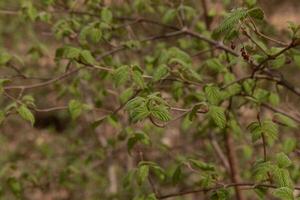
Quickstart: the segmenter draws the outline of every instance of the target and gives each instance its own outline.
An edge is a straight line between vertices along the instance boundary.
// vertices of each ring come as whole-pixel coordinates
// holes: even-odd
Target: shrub
[[[2,162],[12,164],[1,167],[2,194],[4,198],[32,198],[37,191],[44,193],[62,190],[66,192],[66,199],[196,199],[233,199],[271,199],[275,197],[286,200],[296,199],[299,177],[299,160],[297,156],[297,133],[300,119],[295,106],[300,95],[300,89],[296,87],[297,81],[292,82],[293,72],[297,75],[300,64],[300,26],[291,22],[284,33],[279,33],[265,20],[263,10],[256,5],[256,1],[246,1],[241,6],[226,1],[223,6],[228,12],[213,12],[204,0],[199,3],[192,1],[133,0],[120,2],[95,0],[74,1],[48,0],[2,1],[0,5],[6,10],[1,10],[1,42],[3,46],[0,55],[1,74],[0,89],[2,95],[0,117],[2,127],[14,127],[20,118],[25,121],[18,125],[23,127],[26,120],[33,127],[31,131],[53,124],[52,136],[56,132],[61,132],[54,141],[27,146],[28,151],[38,152],[43,161],[31,165],[29,159],[21,165],[16,164],[20,157],[6,156]],[[60,152],[64,153],[61,161],[53,161]],[[16,132],[16,139],[24,132],[19,128]],[[287,110],[287,104],[295,105],[294,110]],[[16,149],[21,155],[26,153]],[[1,149],[7,154],[9,150]]]

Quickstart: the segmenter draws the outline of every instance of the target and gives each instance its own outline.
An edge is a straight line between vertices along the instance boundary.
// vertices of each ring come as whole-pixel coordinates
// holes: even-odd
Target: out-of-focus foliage
[[[299,22],[286,23],[286,31],[278,32],[265,18],[265,14],[256,0],[246,0],[239,3],[229,0],[218,1],[142,0],[1,0],[0,5],[0,121],[1,127],[0,144],[0,199],[116,199],[120,200],[195,199],[227,200],[235,198],[239,200],[254,199],[278,199],[286,200],[299,199],[299,138],[298,134],[300,121],[299,104],[300,90],[297,86],[299,80],[293,81],[294,77],[298,77],[300,62],[300,27]]]

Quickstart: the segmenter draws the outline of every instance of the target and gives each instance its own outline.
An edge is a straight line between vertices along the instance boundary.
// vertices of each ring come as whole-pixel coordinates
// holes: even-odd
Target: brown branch
[[[233,55],[238,57],[239,55],[238,53],[234,51],[230,48],[226,46],[222,43],[218,41],[216,41],[207,37],[204,36],[191,30],[187,29],[185,31],[186,34],[199,39],[208,43],[212,45],[218,49],[224,50],[224,51],[229,53]]]
[[[260,32],[256,25],[254,21],[251,17],[249,17],[250,21],[250,22],[253,26],[253,32],[259,36],[260,37],[273,42],[283,46],[287,46],[288,44],[275,39],[271,38]]]
[[[67,78],[73,74],[77,73],[77,72],[86,67],[81,67],[74,70],[63,74],[53,79],[43,82],[27,85],[19,85],[13,86],[15,85],[7,86],[3,87],[4,90],[8,90],[17,89],[26,90],[30,89],[37,88],[45,86],[50,85],[59,81]]]
[[[291,114],[287,113],[287,112],[277,108],[275,108],[265,103],[262,103],[261,105],[266,108],[274,112],[276,112],[286,116],[292,119],[298,123],[300,124],[300,119],[296,117]]]
[[[210,142],[218,157],[219,157],[223,164],[225,168],[229,173],[230,169],[229,163],[226,157],[221,148],[216,140],[216,139],[213,138],[213,135],[210,136],[212,137],[210,141]]]
[[[232,182],[234,183],[229,183],[224,185],[220,185],[213,187],[196,189],[192,190],[188,190],[175,193],[172,193],[164,195],[158,197],[158,199],[165,199],[170,198],[187,195],[190,194],[194,194],[204,192],[215,191],[215,190],[231,188],[232,187],[241,187],[239,188],[246,189],[253,189],[261,187],[264,188],[271,188],[275,189],[279,187],[277,186],[272,184],[254,183],[250,183]],[[294,186],[294,190],[300,190],[300,186],[296,186],[295,188]],[[242,188],[243,187],[249,187],[247,188]]]
[[[240,177],[239,173],[238,164],[235,151],[235,145],[233,139],[232,134],[227,131],[225,131],[225,146],[227,151],[227,155],[229,163],[229,165],[231,173],[231,181],[234,182],[240,182]],[[244,200],[244,196],[243,196],[241,191],[239,185],[237,185],[233,188],[235,188],[236,199],[239,200]]]
[[[207,30],[210,30],[210,19],[208,13],[208,8],[207,1],[205,0],[201,0],[203,11],[203,15],[205,23]]]

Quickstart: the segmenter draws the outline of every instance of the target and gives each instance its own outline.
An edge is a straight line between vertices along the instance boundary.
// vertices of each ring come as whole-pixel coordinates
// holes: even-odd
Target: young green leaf
[[[278,167],[283,168],[289,167],[292,163],[290,159],[289,159],[287,155],[282,152],[280,154],[279,152],[276,156],[276,162],[278,166]]]
[[[92,65],[96,62],[94,57],[92,55],[90,51],[88,50],[82,50],[80,53],[80,59],[83,63]]]
[[[220,103],[221,99],[221,94],[220,90],[217,86],[213,85],[207,85],[204,89],[205,94],[208,101],[210,103],[214,105],[218,105]]]
[[[264,18],[264,14],[263,10],[257,7],[255,8],[253,8],[247,11],[247,14],[251,17],[258,20],[263,20]]]
[[[278,128],[277,124],[276,124],[270,120],[266,120],[264,121],[263,121],[261,126],[262,130],[262,131],[265,135],[270,143],[271,143],[278,138]]]
[[[5,119],[5,112],[1,110],[0,111],[0,126],[2,124]]]
[[[276,197],[282,200],[294,200],[293,190],[287,187],[280,187],[282,188],[278,188],[274,190],[272,194]]]
[[[168,9],[165,13],[162,18],[162,20],[164,23],[168,23],[172,22],[175,18],[177,14],[177,10],[175,9]]]
[[[152,108],[150,112],[151,112],[151,114],[153,117],[162,121],[168,121],[172,118],[171,117],[166,107],[164,106],[157,106],[153,108]]]
[[[287,116],[280,113],[275,113],[273,119],[273,121],[278,123],[281,124],[285,125],[285,126],[293,128],[297,128],[298,126],[296,122],[294,120]]]
[[[124,65],[116,69],[113,73],[113,78],[117,86],[123,85],[128,81],[130,73],[129,72],[129,67],[128,65]]]
[[[173,184],[177,184],[181,179],[182,178],[182,174],[181,165],[178,165],[172,175],[172,182]]]
[[[209,114],[212,119],[218,127],[222,129],[226,127],[226,122],[225,109],[221,107],[215,106],[210,106],[209,109]]]
[[[17,109],[18,114],[25,120],[30,122],[33,127],[35,120],[35,118],[33,114],[28,108],[26,105],[22,104],[23,105],[20,105]]]
[[[110,9],[106,7],[102,9],[101,12],[101,20],[107,23],[111,23],[113,18],[113,15]]]
[[[160,64],[154,72],[153,77],[153,81],[156,82],[167,76],[169,72],[168,67],[164,64],[161,65]]]
[[[137,68],[133,68],[132,73],[132,78],[135,83],[141,88],[142,88],[142,89],[146,87],[146,84],[145,83],[142,75],[143,75],[141,71],[136,69]]]
[[[259,122],[253,122],[246,128],[249,129],[252,136],[252,141],[255,142],[261,138],[262,134],[262,130],[261,126]]]
[[[138,182],[140,185],[145,182],[145,181],[148,177],[149,171],[149,166],[147,165],[142,165],[140,166],[139,167],[137,173]]]
[[[286,169],[281,168],[277,167],[274,167],[272,171],[271,171],[274,177],[274,179],[275,183],[279,185],[281,187],[287,187],[291,188],[293,187],[293,183],[291,179],[289,171]]]
[[[4,65],[8,63],[12,58],[13,57],[9,54],[5,52],[0,52],[0,65]]]
[[[217,38],[222,34],[226,35],[227,34],[237,26],[239,21],[244,19],[247,15],[247,10],[243,8],[237,8],[239,9],[232,10],[229,14],[219,26],[218,28],[214,30],[213,35],[213,36]]]
[[[69,112],[71,116],[72,119],[74,120],[78,118],[81,114],[83,109],[83,107],[82,103],[77,100],[71,100],[68,105]]]

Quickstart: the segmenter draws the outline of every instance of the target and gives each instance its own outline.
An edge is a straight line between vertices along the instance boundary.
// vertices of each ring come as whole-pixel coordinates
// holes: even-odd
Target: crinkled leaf
[[[282,200],[294,200],[293,190],[287,187],[280,187],[282,188],[278,188],[274,190],[272,194],[276,197]]]
[[[137,177],[139,185],[140,184],[144,183],[147,178],[148,178],[149,172],[149,166],[147,165],[143,165],[139,166],[137,173]]]
[[[30,122],[33,127],[35,120],[35,118],[33,114],[30,110],[26,105],[22,104],[23,105],[20,105],[17,109],[18,114],[25,120]]]
[[[89,50],[82,50],[80,53],[80,59],[83,63],[92,65],[93,64],[95,63],[95,59]]]
[[[160,64],[154,72],[153,77],[153,81],[156,82],[167,76],[169,72],[168,67],[166,65],[162,64],[161,66]]]
[[[221,94],[220,90],[217,86],[213,85],[207,85],[204,89],[205,94],[208,101],[210,103],[214,105],[218,105],[221,100]]]
[[[210,106],[209,109],[209,114],[212,119],[218,127],[222,129],[226,127],[226,122],[225,109],[221,107],[215,106]]]
[[[288,157],[287,155],[282,152],[280,154],[279,152],[276,156],[276,162],[278,166],[278,167],[283,168],[289,167],[292,163],[292,162]]]
[[[282,124],[288,127],[295,128],[299,127],[298,126],[296,122],[294,120],[287,116],[280,113],[275,113],[274,116],[273,121],[275,122],[279,122],[277,123]]]

